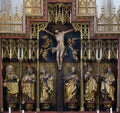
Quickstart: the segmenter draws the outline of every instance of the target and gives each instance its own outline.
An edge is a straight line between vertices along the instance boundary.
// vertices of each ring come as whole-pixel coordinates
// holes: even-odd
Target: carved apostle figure
[[[65,78],[65,91],[66,95],[65,100],[67,102],[69,102],[73,100],[76,100],[77,91],[77,87],[78,77],[75,71],[75,67],[72,67],[71,70],[72,71],[68,73]]]
[[[46,72],[47,71],[43,68],[41,71],[40,75],[41,89],[40,99],[40,103],[52,102],[50,101],[52,101],[53,87],[54,87],[53,84],[54,80],[52,75]]]
[[[14,70],[13,66],[12,65],[8,65],[6,68],[6,77],[4,81],[4,85],[3,83],[4,87],[6,87],[7,91],[7,100],[8,104],[10,101],[11,103],[14,102],[12,103],[18,102],[18,98],[19,88],[19,84],[18,86],[19,82],[19,79],[17,75]]]
[[[36,79],[35,75],[33,71],[33,67],[32,69],[31,65],[27,65],[26,70],[26,72],[22,79],[22,93],[23,97],[22,97],[24,102],[27,103],[32,102],[30,103],[34,102],[35,98],[35,83]]]
[[[110,100],[114,101],[115,99],[114,95],[115,91],[115,85],[114,87],[115,78],[114,74],[113,74],[111,66],[109,66],[107,67],[107,71],[101,78],[101,91],[103,99],[104,100]]]
[[[92,73],[92,67],[90,66],[89,65],[87,73],[85,75],[85,100],[88,102],[94,102],[95,100],[97,89],[97,82],[93,74]]]

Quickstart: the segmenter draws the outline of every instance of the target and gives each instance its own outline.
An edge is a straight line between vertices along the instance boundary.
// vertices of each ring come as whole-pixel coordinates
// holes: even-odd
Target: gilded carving
[[[84,16],[92,16],[96,15],[96,3],[95,2],[97,1],[93,0],[76,0],[76,13],[77,17]]]
[[[23,11],[25,15],[36,16],[43,16],[44,12],[43,13],[44,9],[43,11],[44,4],[44,0],[25,0],[23,1],[24,5],[24,11]]]
[[[71,9],[71,4],[57,3],[55,4],[49,4],[48,7],[49,11],[48,9],[48,21],[50,22],[54,22],[56,24],[60,22],[63,24],[67,23],[71,23],[71,14],[72,16]]]
[[[15,108],[17,103],[19,102],[19,97],[18,99],[19,93],[19,77],[16,73],[14,67],[11,65],[7,65],[6,68],[6,78],[4,80],[4,85],[3,83],[4,87],[6,87],[7,94],[6,97],[7,102],[9,107]]]

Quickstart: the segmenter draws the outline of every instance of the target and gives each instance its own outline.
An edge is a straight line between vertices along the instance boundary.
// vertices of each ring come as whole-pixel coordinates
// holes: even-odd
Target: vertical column
[[[120,111],[120,40],[119,38],[118,49],[118,70],[117,83],[117,107],[116,111],[119,113]]]
[[[98,85],[97,91],[98,93],[97,98],[96,102],[97,100],[97,106],[96,110],[99,111],[100,109],[100,88],[99,90],[100,86],[100,60],[101,59],[97,58],[98,66],[97,64],[98,68],[98,75],[97,73],[98,76],[97,81],[98,79],[97,83],[98,81],[97,85]]]
[[[80,88],[81,86],[80,94],[80,99],[81,97],[80,102],[81,107],[80,105],[80,111],[84,111],[84,84],[83,71],[83,64],[82,51],[83,53],[82,47],[83,49],[82,44],[82,40],[81,41],[81,50],[80,48],[81,52],[79,53],[81,53],[80,57],[81,55],[80,67],[81,75],[80,79],[81,77]],[[82,36],[81,38],[82,39]]]
[[[63,111],[64,99],[64,84],[63,75],[64,77],[62,70],[57,72],[57,78],[56,76],[57,80],[56,84],[57,82],[57,87],[56,88],[58,89],[56,89],[57,103],[57,111]]]
[[[3,83],[2,70],[2,39],[0,37],[0,112],[3,112]]]
[[[80,63],[81,73],[81,80],[80,85],[81,89],[80,92],[81,98],[80,96],[81,100],[80,98],[81,107],[80,105],[80,111],[84,111],[84,84],[83,71],[83,63],[82,58]]]
[[[40,70],[39,63],[39,40],[38,38],[37,49],[37,80],[36,87],[37,91],[36,89],[37,93],[37,97],[36,101],[37,99],[36,104],[36,111],[40,111],[40,109],[39,105],[40,101],[39,102],[40,98],[40,95],[39,90],[40,92],[39,88],[40,90],[39,83],[40,85],[39,80],[40,80],[39,75],[39,68]]]
[[[23,76],[22,73],[23,73],[22,66],[22,58],[20,58],[19,61],[19,72],[20,80],[20,84],[21,86],[22,76]],[[22,92],[20,90],[20,108],[18,109],[22,110],[23,109],[22,106]]]

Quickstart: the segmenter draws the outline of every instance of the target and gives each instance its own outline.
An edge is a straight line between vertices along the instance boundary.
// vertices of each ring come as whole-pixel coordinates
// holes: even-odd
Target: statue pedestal
[[[77,104],[78,100],[70,100],[72,101],[67,101],[65,102],[70,110],[74,110],[77,106]]]
[[[33,101],[28,101],[24,103],[25,108],[27,109],[25,110],[31,111],[33,108],[33,106],[35,102]]]
[[[102,102],[102,103],[107,111],[109,111],[109,110],[112,106],[114,103],[114,102],[110,100],[106,100]]]
[[[13,111],[16,106],[17,103],[18,105],[18,102],[8,102],[8,107],[12,107],[11,108]]]
[[[96,103],[93,101],[87,101],[86,103],[86,107],[90,110],[88,111],[92,111],[96,106]]]
[[[42,109],[47,110],[49,109],[52,103],[50,102],[43,102],[42,104],[41,102],[42,108]]]

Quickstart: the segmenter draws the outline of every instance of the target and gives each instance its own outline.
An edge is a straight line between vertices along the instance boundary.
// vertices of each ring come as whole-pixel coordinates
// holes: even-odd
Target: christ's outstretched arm
[[[70,29],[63,32],[65,33],[65,34],[73,31],[75,29]]]
[[[51,32],[45,29],[45,32],[53,36],[55,35]]]

